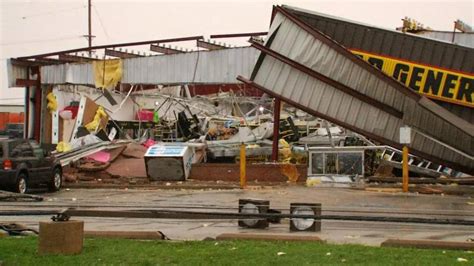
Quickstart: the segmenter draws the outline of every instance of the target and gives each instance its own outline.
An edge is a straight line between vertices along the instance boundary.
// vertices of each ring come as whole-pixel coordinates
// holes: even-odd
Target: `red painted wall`
[[[4,130],[7,123],[23,123],[24,121],[24,114],[23,112],[19,113],[12,113],[4,112],[0,112],[0,130]]]

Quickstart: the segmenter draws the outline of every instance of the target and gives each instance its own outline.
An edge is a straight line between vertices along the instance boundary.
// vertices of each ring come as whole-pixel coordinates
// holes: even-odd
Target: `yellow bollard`
[[[403,186],[403,192],[408,192],[409,175],[408,158],[408,148],[407,146],[403,146],[402,155],[402,170],[403,176],[402,180]]]
[[[246,146],[243,142],[240,147],[240,188],[243,189],[246,187],[246,149],[245,151]]]

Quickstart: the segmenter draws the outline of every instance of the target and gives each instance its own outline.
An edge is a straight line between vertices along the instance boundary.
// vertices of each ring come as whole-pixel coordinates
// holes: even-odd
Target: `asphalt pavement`
[[[269,200],[271,208],[288,211],[290,204],[296,202],[321,203],[323,215],[349,215],[454,219],[474,221],[474,199],[468,196],[428,195],[395,192],[391,193],[366,191],[362,189],[326,187],[305,187],[301,185],[292,186],[252,187],[245,189],[210,190],[202,189],[153,190],[141,189],[64,189],[56,193],[35,195],[45,196],[43,202],[0,202],[0,211],[25,210],[59,210],[72,207],[100,210],[122,210],[169,209],[193,211],[237,212],[238,200],[248,198]],[[356,243],[370,245],[378,245],[388,238],[453,241],[465,242],[474,240],[474,226],[381,222],[322,220],[322,232],[304,232],[290,233],[289,228],[289,221],[284,219],[281,224],[271,224],[266,230],[238,228],[236,220],[189,220],[83,217],[72,217],[85,222],[85,230],[116,231],[161,231],[171,239],[182,240],[199,240],[207,238],[214,238],[221,233],[248,233],[293,234],[317,236],[330,243]],[[35,215],[37,216],[0,216],[0,222],[18,222],[37,229],[39,221],[50,221],[50,216]]]

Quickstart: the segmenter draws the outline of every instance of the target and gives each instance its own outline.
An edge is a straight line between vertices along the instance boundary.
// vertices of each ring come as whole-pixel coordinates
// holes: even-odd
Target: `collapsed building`
[[[233,162],[239,155],[239,144],[246,143],[248,156],[257,162],[279,161],[303,164],[310,176],[362,176],[366,174],[368,160],[372,166],[378,157],[399,165],[400,136],[399,128],[407,125],[413,129],[410,164],[412,170],[422,175],[450,175],[474,174],[473,145],[474,49],[470,47],[400,32],[387,30],[292,7],[274,7],[269,33],[214,35],[210,39],[250,37],[251,47],[232,47],[198,36],[131,43],[96,46],[91,49],[105,60],[76,54],[92,50],[85,48],[11,59],[9,63],[9,81],[11,86],[26,86],[26,118],[25,137],[35,139],[54,150],[64,165],[82,161],[82,169],[88,171],[111,168],[120,174],[137,174],[137,168],[146,176],[145,170],[163,171],[163,176],[147,175],[153,180],[174,180],[170,175],[177,175],[179,180],[185,180],[192,163],[211,162]],[[164,44],[194,41],[198,48],[192,51],[174,48]],[[122,48],[146,46],[155,54],[131,52]],[[159,153],[161,157],[180,158],[176,160],[149,159]],[[111,163],[124,153],[131,156],[120,158],[115,169]],[[146,149],[155,145],[165,147],[152,151]],[[123,171],[127,164],[134,165],[129,172]],[[180,171],[166,171],[167,166]]]

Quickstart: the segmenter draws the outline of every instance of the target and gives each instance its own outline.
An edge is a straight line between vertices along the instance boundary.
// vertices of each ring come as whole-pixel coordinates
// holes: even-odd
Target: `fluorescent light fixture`
[[[309,218],[290,218],[290,231],[311,231],[315,232],[317,231],[321,231],[321,219]],[[317,203],[290,203],[290,213],[293,215],[300,215],[317,216],[321,216],[321,204]]]
[[[269,201],[265,200],[245,199],[239,199],[239,213],[246,214],[263,214],[268,212],[269,208]],[[263,229],[268,227],[268,220],[265,218],[259,219],[255,219],[252,218],[248,219],[240,219],[237,224],[241,227]]]

